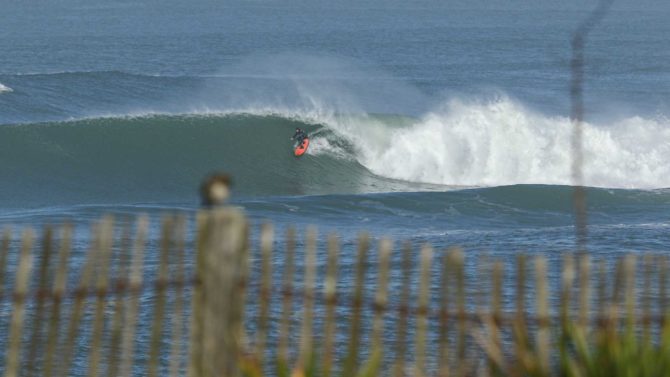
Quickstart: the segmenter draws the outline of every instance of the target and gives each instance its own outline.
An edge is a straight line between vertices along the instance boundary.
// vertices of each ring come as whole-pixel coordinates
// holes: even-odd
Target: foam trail
[[[359,162],[377,175],[408,181],[449,185],[490,186],[517,184],[571,184],[571,123],[568,117],[551,117],[536,113],[509,99],[504,98],[486,103],[467,103],[453,100],[442,110],[429,113],[409,127],[381,128],[376,122],[353,129],[348,123],[336,126],[357,145]],[[633,117],[606,125],[584,124],[584,181],[587,186],[615,188],[670,188],[670,122]]]
[[[12,92],[14,90],[11,88],[6,86],[1,83],[0,84],[0,93]]]

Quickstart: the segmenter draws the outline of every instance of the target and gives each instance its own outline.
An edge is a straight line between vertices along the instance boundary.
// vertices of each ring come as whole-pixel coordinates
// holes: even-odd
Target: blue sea
[[[508,254],[568,252],[575,249],[571,178],[570,66],[572,33],[596,3],[592,2],[544,3],[529,2],[263,1],[69,1],[2,2],[0,28],[0,224],[36,225],[64,221],[87,222],[103,213],[154,213],[198,210],[198,183],[210,172],[223,171],[233,175],[233,204],[242,207],[256,223],[269,220],[282,226],[314,224],[352,239],[362,228],[380,236]],[[587,39],[585,57],[584,182],[587,188],[589,236],[587,246],[593,254],[668,250],[670,190],[670,8],[660,3],[616,3]],[[296,126],[307,130],[312,142],[306,157],[293,158],[291,136]]]
[[[191,218],[200,207],[199,184],[209,173],[226,172],[233,177],[232,205],[242,208],[250,217],[255,246],[260,223],[274,222],[278,236],[274,273],[281,279],[283,231],[296,226],[301,247],[306,227],[315,224],[321,235],[337,232],[343,241],[341,287],[351,288],[356,239],[361,231],[414,244],[430,243],[438,250],[461,245],[468,255],[490,255],[511,262],[519,252],[548,257],[555,278],[561,257],[577,249],[571,166],[573,129],[569,95],[572,34],[597,3],[593,1],[542,2],[532,1],[305,1],[180,1],[0,0],[0,228],[39,227],[45,224],[75,223],[74,271],[82,266],[91,222],[110,212],[123,219],[148,212],[153,221],[146,265],[155,268],[158,262],[159,217],[167,213],[185,213]],[[670,7],[662,1],[616,2],[586,39],[584,77],[583,171],[587,208],[586,251],[605,260],[627,253],[667,253],[670,246]],[[309,132],[311,143],[306,156],[294,158],[292,136],[297,126]],[[321,238],[317,260],[321,268],[325,263],[325,240]],[[8,271],[16,270],[17,246],[14,242]],[[10,307],[6,301],[0,310],[5,328]],[[140,314],[140,321],[150,321],[150,312]],[[470,269],[467,278],[477,280],[475,269]],[[79,366],[72,373],[84,374],[86,368]]]

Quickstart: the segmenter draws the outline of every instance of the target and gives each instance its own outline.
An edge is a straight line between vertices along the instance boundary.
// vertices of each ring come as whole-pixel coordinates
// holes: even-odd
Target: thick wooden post
[[[239,210],[231,208],[220,208],[201,214],[196,272],[199,284],[196,285],[193,300],[193,311],[191,367],[188,376],[219,377],[234,377],[239,375],[238,361],[242,347],[244,287],[240,285],[245,264],[248,226],[245,217]]]

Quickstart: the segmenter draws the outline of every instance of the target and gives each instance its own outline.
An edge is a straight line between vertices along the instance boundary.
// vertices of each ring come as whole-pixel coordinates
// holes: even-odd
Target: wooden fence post
[[[203,214],[203,219],[199,223],[199,240],[196,272],[199,283],[194,289],[193,306],[192,346],[190,376],[217,377],[234,377],[239,375],[238,361],[242,345],[243,308],[243,287],[240,287],[242,270],[245,265],[248,224],[242,212],[233,208],[219,208]]]

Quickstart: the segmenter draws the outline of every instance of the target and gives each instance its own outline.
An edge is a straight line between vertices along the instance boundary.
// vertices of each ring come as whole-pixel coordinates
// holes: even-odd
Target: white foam
[[[358,161],[376,174],[386,177],[410,181],[449,185],[490,186],[517,184],[572,184],[571,169],[571,147],[572,125],[568,117],[551,117],[536,113],[509,99],[503,98],[488,103],[466,103],[451,100],[444,108],[426,115],[410,127],[398,128],[383,127],[378,121],[362,122],[355,125],[346,122],[333,126],[359,148]],[[635,117],[604,125],[585,124],[583,140],[584,150],[584,184],[597,187],[624,188],[653,188],[670,187],[670,123],[665,119],[656,120]]]
[[[14,90],[9,87],[6,86],[1,83],[0,84],[0,93],[12,92]]]

